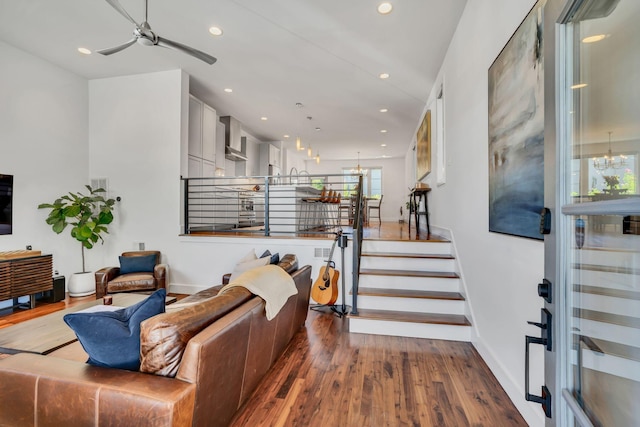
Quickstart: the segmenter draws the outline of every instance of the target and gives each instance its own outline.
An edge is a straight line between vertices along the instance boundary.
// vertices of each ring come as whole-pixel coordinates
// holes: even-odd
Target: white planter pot
[[[95,277],[93,272],[88,272],[84,273],[75,273],[71,275],[68,286],[69,295],[72,297],[77,297],[90,295],[96,293],[95,286]]]

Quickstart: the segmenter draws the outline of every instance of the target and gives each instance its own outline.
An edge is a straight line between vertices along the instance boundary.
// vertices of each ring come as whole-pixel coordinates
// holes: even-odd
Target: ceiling
[[[404,157],[414,135],[436,76],[467,0],[391,0],[395,8],[389,15],[377,13],[378,0],[149,0],[148,20],[154,32],[161,36],[196,48],[216,57],[218,61],[212,66],[175,50],[135,45],[110,56],[79,54],[76,48],[84,47],[93,51],[122,44],[132,38],[133,25],[103,0],[0,0],[0,40],[89,79],[153,72],[181,68],[190,75],[191,92],[215,108],[220,116],[231,115],[241,121],[245,130],[263,141],[285,141],[286,147],[294,147],[296,134],[324,159],[355,159],[359,151],[361,158]],[[121,4],[136,21],[143,21],[144,0],[120,0]],[[224,35],[215,38],[207,30],[214,25],[223,29]],[[382,72],[391,76],[384,80],[379,78]],[[223,92],[225,88],[233,89],[232,93]]]

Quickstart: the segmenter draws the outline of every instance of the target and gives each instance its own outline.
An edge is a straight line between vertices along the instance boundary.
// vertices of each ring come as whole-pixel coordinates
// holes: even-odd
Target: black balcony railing
[[[351,236],[353,256],[352,283],[352,313],[357,313],[357,300],[365,205],[362,193],[362,175],[307,175],[234,177],[183,178],[184,234],[314,237],[334,237],[338,231]]]

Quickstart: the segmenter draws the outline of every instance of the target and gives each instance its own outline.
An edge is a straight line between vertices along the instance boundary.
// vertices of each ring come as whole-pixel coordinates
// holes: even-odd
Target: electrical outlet
[[[134,250],[143,251],[145,250],[145,243],[143,242],[134,242],[133,246],[134,248]]]

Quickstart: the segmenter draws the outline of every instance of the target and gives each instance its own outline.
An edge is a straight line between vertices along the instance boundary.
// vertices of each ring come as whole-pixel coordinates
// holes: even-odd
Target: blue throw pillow
[[[271,254],[270,250],[267,250],[259,257],[262,258],[269,256],[270,258],[270,264],[278,264],[280,260],[280,258],[279,253]]]
[[[157,314],[165,312],[165,301],[166,293],[165,289],[159,289],[143,301],[129,307],[114,311],[85,312],[71,313],[64,316],[64,320],[74,331],[82,346],[89,356],[87,363],[92,365],[139,371],[140,363],[140,322]]]
[[[120,274],[124,274],[142,272],[153,272],[156,264],[156,254],[150,254],[152,255],[136,256],[119,256],[120,266]]]

